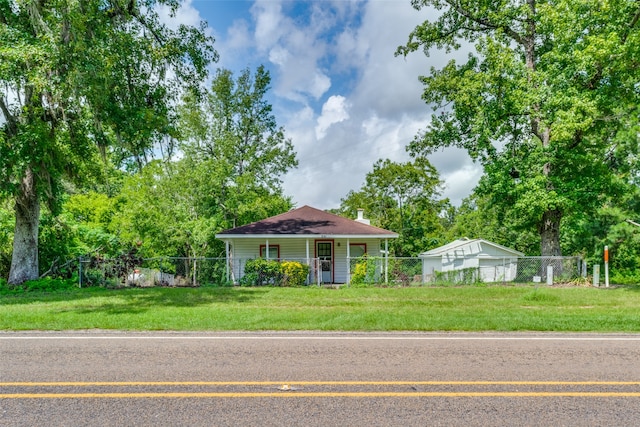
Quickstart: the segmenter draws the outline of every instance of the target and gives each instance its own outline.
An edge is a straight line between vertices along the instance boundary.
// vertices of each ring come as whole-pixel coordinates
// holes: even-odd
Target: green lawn
[[[409,331],[565,331],[640,332],[640,287],[600,288],[549,288],[488,286],[484,287],[399,288],[343,288],[339,289],[311,288],[163,288],[110,290],[98,288],[81,289],[60,293],[0,294],[0,330],[62,330],[94,328],[132,330],[262,330]]]

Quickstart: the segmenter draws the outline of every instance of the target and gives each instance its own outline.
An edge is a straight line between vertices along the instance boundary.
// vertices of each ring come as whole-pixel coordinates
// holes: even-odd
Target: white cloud
[[[161,22],[165,24],[169,28],[176,31],[180,25],[185,25],[197,27],[203,19],[201,16],[200,11],[193,6],[192,0],[185,0],[176,11],[174,15],[170,6],[162,4],[155,6]],[[212,30],[208,29],[208,35],[212,35]]]
[[[282,12],[282,7],[279,1],[258,0],[255,3],[251,10],[253,16],[256,22],[255,31],[255,38],[258,51],[268,51],[270,47],[276,44],[286,29],[289,25]]]
[[[346,100],[343,96],[332,96],[324,103],[321,116],[317,118],[317,123],[315,130],[316,138],[319,140],[325,137],[327,129],[332,125],[346,120],[349,118],[348,107]]]
[[[405,148],[419,131],[428,125],[432,111],[421,98],[423,88],[418,77],[429,73],[430,66],[442,67],[451,57],[434,51],[428,58],[420,51],[405,57],[394,57],[396,47],[407,42],[410,31],[421,22],[433,16],[433,10],[415,11],[409,1],[346,1],[341,0],[304,2],[280,0],[256,0],[251,8],[251,15],[232,23],[216,44],[222,63],[232,63],[241,68],[263,62],[271,72],[274,89],[270,93],[278,123],[284,127],[296,150],[300,167],[284,176],[284,188],[298,206],[308,204],[322,209],[337,207],[350,190],[358,190],[375,162],[382,157],[401,162],[410,160]],[[457,204],[469,194],[481,174],[481,168],[472,162],[463,150],[447,149],[429,156],[445,183],[444,195]],[[309,12],[307,16],[293,15],[301,10]],[[458,58],[466,56],[465,52],[456,53]]]

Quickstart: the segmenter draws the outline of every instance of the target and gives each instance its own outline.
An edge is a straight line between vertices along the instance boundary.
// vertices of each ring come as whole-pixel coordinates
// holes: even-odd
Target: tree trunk
[[[544,212],[541,222],[539,225],[539,231],[541,239],[541,256],[561,256],[560,239],[560,223],[562,216],[562,212],[559,210],[548,210]]]
[[[12,285],[19,285],[26,281],[38,279],[39,275],[38,250],[38,237],[40,213],[40,201],[36,191],[33,173],[31,169],[27,169],[25,176],[22,181],[18,195],[16,196],[15,213],[16,220],[15,225],[13,245],[13,251],[8,283]]]

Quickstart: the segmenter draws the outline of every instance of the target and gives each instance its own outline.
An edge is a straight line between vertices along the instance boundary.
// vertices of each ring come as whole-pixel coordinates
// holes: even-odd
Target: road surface
[[[72,332],[0,332],[0,425],[15,426],[131,426],[240,426],[390,426],[513,425],[525,426],[623,426],[636,425],[640,417],[640,335],[447,333],[336,333],[300,332],[212,333],[76,331]]]

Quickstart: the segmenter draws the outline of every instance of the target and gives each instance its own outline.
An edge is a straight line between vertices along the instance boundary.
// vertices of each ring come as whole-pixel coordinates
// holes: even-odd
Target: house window
[[[267,258],[267,249],[266,245],[260,245],[260,257],[262,258],[275,259],[279,259],[280,257],[280,246],[278,245],[269,245],[269,255]]]
[[[366,244],[352,243],[350,243],[349,248],[349,253],[351,258],[359,258],[363,257],[366,252]]]

